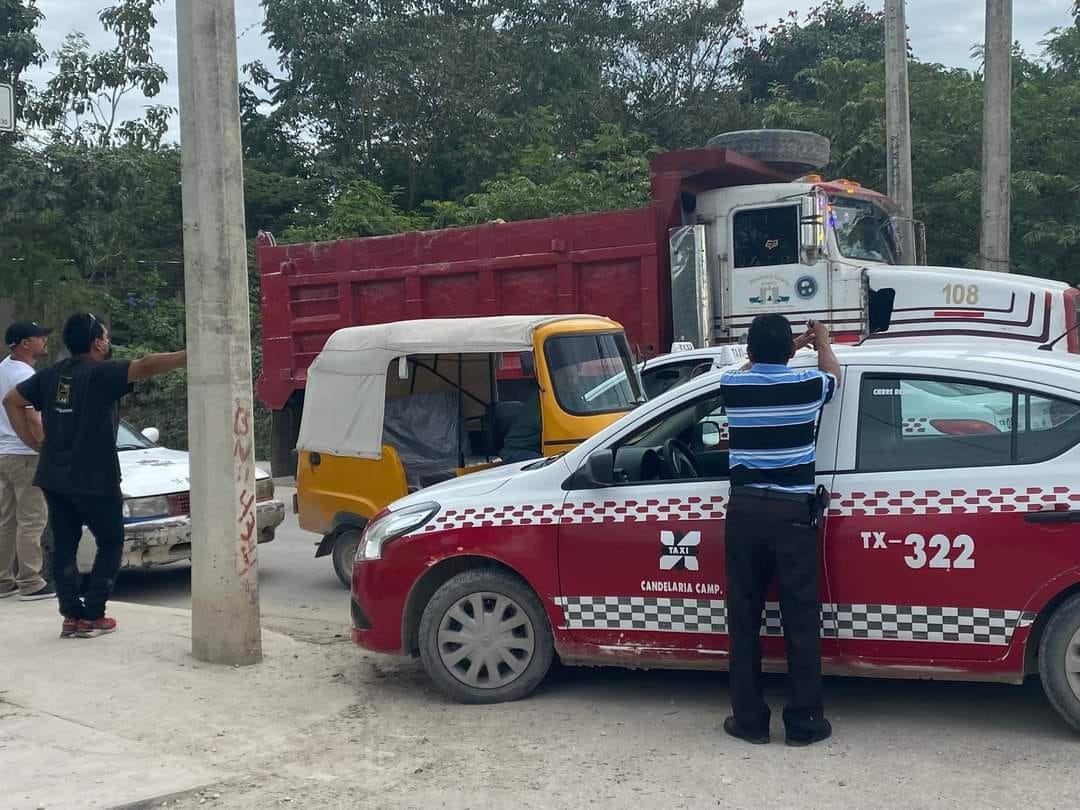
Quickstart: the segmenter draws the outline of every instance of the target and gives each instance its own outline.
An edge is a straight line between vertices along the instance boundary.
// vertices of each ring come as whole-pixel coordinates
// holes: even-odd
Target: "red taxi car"
[[[867,346],[837,350],[844,372],[841,391],[822,413],[817,480],[833,493],[821,534],[822,632],[826,673],[851,675],[1018,682],[1037,672],[1054,707],[1080,731],[1080,357],[980,343],[978,349]],[[724,538],[729,482],[718,374],[708,373],[653,399],[564,456],[477,473],[400,500],[369,525],[360,543],[352,581],[353,641],[367,649],[418,656],[439,688],[460,701],[479,703],[521,699],[539,684],[556,654],[565,664],[726,668]],[[912,411],[925,412],[941,394],[952,421],[970,420],[972,429],[922,433],[904,429]],[[773,597],[766,606],[761,630],[768,667],[784,668],[780,607]],[[987,425],[989,411],[1012,416]],[[812,363],[802,352],[792,365]]]

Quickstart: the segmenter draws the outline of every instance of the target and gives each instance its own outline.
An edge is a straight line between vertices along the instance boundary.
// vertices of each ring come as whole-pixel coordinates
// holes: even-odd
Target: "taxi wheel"
[[[516,576],[492,569],[478,569],[459,574],[442,585],[424,608],[419,627],[419,651],[425,670],[439,689],[459,702],[477,704],[511,701],[525,697],[537,687],[548,672],[554,656],[552,634],[545,611],[535,593]]]
[[[332,553],[332,565],[337,576],[344,587],[351,589],[353,567],[361,534],[360,530],[353,528],[341,530],[335,538]]]
[[[1039,646],[1039,671],[1044,690],[1051,704],[1058,712],[1076,731],[1080,732],[1080,595],[1075,595],[1058,607],[1047,625]]]

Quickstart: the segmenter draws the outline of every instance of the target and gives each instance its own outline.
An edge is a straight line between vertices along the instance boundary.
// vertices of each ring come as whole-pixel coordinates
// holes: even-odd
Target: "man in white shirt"
[[[33,483],[38,461],[38,455],[17,436],[4,409],[0,408],[0,599],[18,594],[21,601],[33,601],[53,598],[55,591],[43,576],[41,537],[47,523],[47,509],[43,494]],[[17,321],[8,328],[4,340],[11,354],[0,363],[0,400],[18,384],[34,376],[34,364],[47,355],[47,337],[52,330],[29,321]],[[41,415],[29,410],[31,429],[39,440],[42,436]]]

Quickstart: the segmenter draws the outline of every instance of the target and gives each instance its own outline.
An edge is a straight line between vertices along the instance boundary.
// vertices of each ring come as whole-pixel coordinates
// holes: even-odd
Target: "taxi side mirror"
[[[694,444],[701,448],[708,449],[719,447],[721,443],[721,431],[720,427],[716,422],[710,421],[700,422],[695,428],[694,433]]]
[[[614,482],[614,454],[611,449],[594,451],[569,480],[567,488],[572,490],[585,489],[596,489],[610,487]]]

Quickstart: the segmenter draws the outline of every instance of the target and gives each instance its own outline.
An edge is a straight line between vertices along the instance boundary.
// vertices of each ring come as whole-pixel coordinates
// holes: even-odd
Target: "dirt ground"
[[[991,808],[1076,806],[1080,771],[1080,742],[1049,708],[1037,683],[1009,686],[833,679],[828,682],[829,712],[837,732],[831,741],[802,750],[785,747],[778,719],[785,684],[780,676],[768,681],[774,713],[773,745],[753,747],[728,738],[719,727],[728,709],[726,674],[595,669],[559,669],[534,696],[517,703],[484,707],[453,705],[433,690],[418,662],[367,655],[340,639],[311,646],[323,660],[323,682],[297,684],[310,692],[311,714],[287,740],[273,741],[246,757],[244,775],[162,805],[170,807],[454,808],[661,807],[790,807]],[[331,715],[319,710],[321,690],[345,688],[353,700]]]

